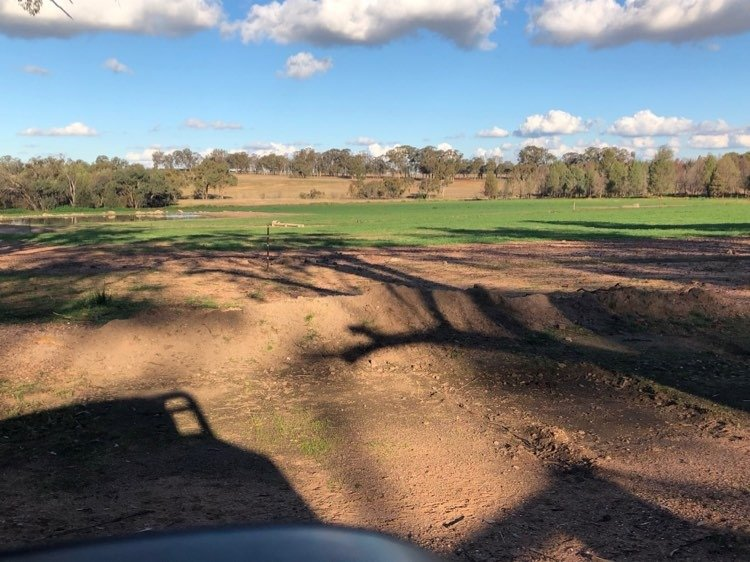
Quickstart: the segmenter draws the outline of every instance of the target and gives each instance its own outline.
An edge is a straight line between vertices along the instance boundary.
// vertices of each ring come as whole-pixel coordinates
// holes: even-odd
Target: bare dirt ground
[[[164,249],[3,247],[0,253],[0,462],[0,543],[5,547],[44,544],[70,539],[228,523],[318,521],[382,530],[456,560],[748,560],[750,550],[750,240],[719,240],[481,245],[417,249],[290,252],[275,256],[267,272],[263,254],[178,252]],[[112,297],[127,302],[121,318],[102,324],[81,323],[58,313],[58,295],[71,300],[106,285]]]
[[[183,193],[187,199],[180,200],[179,205],[228,205],[298,204],[309,202],[351,202],[348,192],[351,182],[349,178],[318,177],[298,178],[276,175],[239,174],[237,185],[223,189],[219,197],[207,200],[189,199],[193,196],[190,192]],[[441,198],[452,200],[472,199],[483,195],[483,180],[458,178],[447,188]],[[300,198],[301,193],[307,194],[314,189],[323,193],[313,200]],[[416,183],[410,194],[417,193]]]

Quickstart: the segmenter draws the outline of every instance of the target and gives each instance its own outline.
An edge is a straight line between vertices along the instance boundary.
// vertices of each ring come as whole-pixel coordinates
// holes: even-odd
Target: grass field
[[[742,236],[750,234],[750,202],[741,200],[671,199],[651,200],[540,200],[368,202],[327,204],[323,203],[291,205],[182,207],[187,210],[212,212],[211,218],[178,221],[148,220],[131,223],[86,224],[55,229],[34,229],[0,233],[0,239],[57,245],[122,244],[173,244],[184,248],[231,249],[265,247],[265,226],[273,220],[305,224],[304,228],[272,228],[272,244],[288,247],[346,247],[419,246],[466,243],[494,243],[512,240],[585,240],[621,238],[668,238]]]

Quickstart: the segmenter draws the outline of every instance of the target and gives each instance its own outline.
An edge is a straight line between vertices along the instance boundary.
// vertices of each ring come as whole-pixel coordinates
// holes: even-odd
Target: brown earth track
[[[749,242],[745,239],[695,242],[529,244],[340,252],[299,252],[277,256],[269,273],[258,256],[157,251],[132,255],[120,249],[15,248],[0,256],[1,302],[8,308],[31,306],[28,293],[69,287],[81,294],[106,282],[113,294],[147,294],[160,305],[98,327],[44,314],[29,322],[0,323],[0,543],[6,547],[151,530],[223,523],[314,520],[365,527],[395,534],[449,557],[467,560],[742,560],[750,557],[750,435],[748,417],[750,390]],[[188,297],[216,299],[219,310],[203,309]]]

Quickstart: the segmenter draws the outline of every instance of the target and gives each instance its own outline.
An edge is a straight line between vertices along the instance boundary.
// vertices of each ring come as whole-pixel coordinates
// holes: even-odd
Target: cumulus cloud
[[[384,44],[400,37],[413,34],[420,30],[429,30],[450,40],[462,47],[489,49],[495,47],[488,37],[494,30],[501,11],[494,0],[411,0],[407,2],[397,2],[393,0],[351,0],[344,2],[337,0],[284,0],[253,5],[244,20],[225,24],[221,27],[225,33],[239,33],[243,42],[259,42],[267,39],[283,44],[302,42],[320,45],[358,44],[365,45]]]
[[[632,137],[659,136],[672,136],[690,131],[694,128],[694,124],[690,119],[679,117],[669,117],[659,116],[648,110],[643,110],[636,113],[632,116],[621,117],[608,129],[608,133],[621,136]]]
[[[694,148],[709,149],[719,149],[728,148],[730,145],[730,138],[729,134],[715,134],[713,135],[694,135],[690,138],[689,145]]]
[[[89,137],[98,136],[98,132],[94,129],[81,122],[75,122],[63,127],[46,129],[32,128],[28,128],[21,131],[18,134],[22,136],[34,136],[71,137]]]
[[[626,147],[631,147],[637,149],[655,148],[657,144],[655,139],[652,137],[631,137],[633,138],[626,139],[624,143]]]
[[[153,165],[153,161],[152,157],[155,152],[160,151],[166,154],[170,154],[176,150],[176,148],[166,149],[156,145],[140,150],[130,151],[126,153],[125,158],[128,162],[135,164],[141,164],[147,167],[151,167]]]
[[[475,155],[480,158],[487,160],[491,159],[494,160],[499,161],[503,160],[504,154],[503,149],[498,147],[486,149],[484,148],[476,148]]]
[[[702,133],[710,134],[711,133],[723,133],[728,132],[732,129],[727,122],[721,119],[713,121],[704,121],[700,123],[696,126],[696,131]]]
[[[735,134],[724,133],[722,134],[697,134],[690,137],[689,144],[692,148],[703,149],[716,149],[745,148],[750,147],[750,134],[739,133]]]
[[[501,138],[506,137],[510,135],[509,131],[496,126],[488,129],[481,130],[477,132],[476,136],[482,138]]]
[[[116,2],[97,0],[77,0],[65,8],[70,12],[70,18],[53,6],[45,4],[39,14],[33,17],[21,9],[17,0],[0,0],[0,34],[12,37],[56,37],[61,38],[90,33],[111,32],[166,36],[179,36],[218,26],[224,17],[220,0],[165,0],[158,2],[147,0],[131,0]]]
[[[589,127],[581,117],[574,116],[564,111],[558,110],[551,110],[545,114],[535,114],[527,117],[515,133],[520,136],[531,137],[548,136],[566,134],[573,134],[587,131]]]
[[[26,73],[34,75],[43,76],[49,75],[49,70],[43,67],[38,66],[34,65],[25,65],[22,70]]]
[[[448,151],[453,150],[453,146],[451,144],[447,143],[439,143],[436,148],[439,150],[444,151]]]
[[[109,58],[104,62],[103,67],[115,73],[119,74],[126,73],[131,74],[132,70],[126,65],[121,62],[115,58]]]
[[[206,121],[196,118],[188,118],[184,124],[186,128],[205,130],[205,129],[220,130],[239,130],[243,128],[241,124],[233,122],[227,122],[219,120],[211,121]]]
[[[401,145],[398,144],[390,145],[383,145],[379,143],[371,143],[368,147],[368,151],[372,156],[377,158],[385,155],[389,151]]]
[[[286,77],[301,80],[307,79],[316,74],[324,73],[330,70],[333,65],[332,59],[328,58],[320,59],[315,58],[315,56],[308,52],[300,52],[289,57],[286,62],[285,67],[281,74]]]
[[[263,156],[272,154],[288,156],[301,149],[302,147],[275,142],[257,142],[251,143],[242,148],[250,154],[254,154],[259,156]]]
[[[750,11],[746,0],[617,0],[544,0],[542,4],[530,10],[531,19],[528,29],[538,42],[559,45],[570,45],[584,42],[598,48],[615,46],[637,41],[668,42],[676,43],[691,42],[711,37],[739,34],[750,30]]]

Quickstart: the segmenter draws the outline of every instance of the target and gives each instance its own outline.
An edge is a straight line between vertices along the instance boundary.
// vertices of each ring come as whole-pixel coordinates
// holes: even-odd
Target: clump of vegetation
[[[349,189],[350,196],[354,198],[365,199],[390,199],[402,197],[411,186],[413,182],[412,178],[405,177],[401,178],[390,177],[372,180],[366,180],[362,178],[357,179],[352,182]]]
[[[325,197],[325,192],[321,191],[314,188],[308,192],[304,192],[300,193],[300,199],[319,199]]]
[[[187,301],[188,306],[195,308],[212,309],[219,309],[220,307],[218,303],[214,300],[210,298],[206,297],[190,297]]]
[[[491,199],[496,199],[500,193],[498,180],[494,170],[490,169],[486,172],[484,186],[484,195]]]
[[[330,435],[330,423],[324,419],[317,418],[308,412],[302,411],[293,411],[295,412],[260,414],[252,417],[250,423],[250,430],[253,438],[258,446],[269,449],[293,448],[304,455],[319,459],[328,454],[334,448],[334,441]]]

